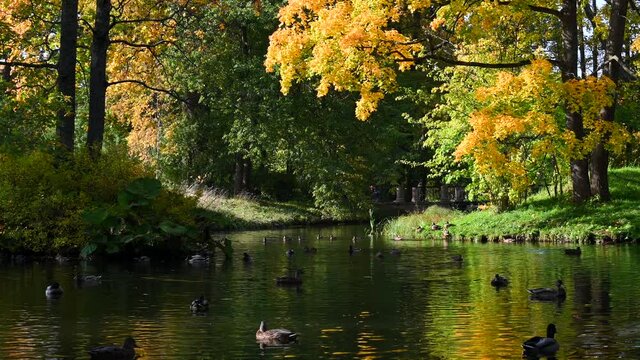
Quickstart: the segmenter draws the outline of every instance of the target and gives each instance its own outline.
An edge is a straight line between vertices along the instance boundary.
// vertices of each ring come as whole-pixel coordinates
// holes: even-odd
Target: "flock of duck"
[[[523,342],[523,355],[528,358],[551,357],[559,350],[559,343],[554,337],[557,332],[555,324],[548,324],[546,336],[535,336]],[[131,337],[127,337],[122,347],[113,345],[96,347],[88,351],[92,360],[132,360],[136,358],[135,348],[137,348],[135,340]],[[292,331],[282,328],[268,329],[265,322],[262,320],[256,333],[256,340],[261,346],[272,346],[285,345],[297,341],[299,335]],[[527,289],[531,300],[548,301],[562,301],[566,299],[566,292],[562,280],[558,279],[554,287]],[[277,285],[293,285],[298,286],[302,284],[303,269],[296,269],[288,275],[277,277],[275,281]],[[77,275],[73,278],[78,286],[90,286],[100,284],[102,276],[88,275]],[[203,295],[191,301],[190,310],[194,313],[206,313],[209,309],[209,302]],[[47,286],[45,294],[47,298],[60,298],[63,294],[63,290],[58,282],[54,282]],[[508,286],[510,281],[498,273],[490,281],[491,285],[497,289]],[[208,262],[208,258],[201,255],[193,255],[187,259],[187,263],[194,264]],[[447,239],[449,222],[442,226],[432,223],[431,230],[444,230],[443,238]],[[349,255],[353,255],[363,250],[353,246],[357,241],[357,237],[354,236],[348,248]],[[575,249],[566,249],[564,254],[577,256],[581,255],[581,250],[579,246]],[[252,256],[244,251],[242,260],[246,265],[253,262]],[[463,260],[462,255],[455,255],[450,258],[453,262],[461,264]],[[305,246],[303,252],[310,254],[316,254],[318,249]],[[294,249],[288,249],[284,254],[290,258],[295,254]],[[390,255],[400,255],[400,250],[391,248]],[[384,258],[383,252],[377,251],[376,258]],[[291,241],[291,237],[283,236],[283,242]],[[269,239],[265,237],[262,242],[266,245]],[[329,240],[335,240],[334,236],[330,235]],[[301,242],[303,238],[299,237],[297,241]],[[321,239],[320,234],[316,239]]]

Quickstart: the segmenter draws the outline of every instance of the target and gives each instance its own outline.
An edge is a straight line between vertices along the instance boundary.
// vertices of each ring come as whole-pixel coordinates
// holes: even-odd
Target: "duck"
[[[136,358],[135,348],[137,348],[135,341],[132,337],[127,337],[124,342],[123,346],[121,347],[113,345],[109,346],[103,346],[94,348],[89,351],[90,359],[95,360],[132,360]]]
[[[202,295],[198,298],[197,298],[191,302],[190,308],[192,312],[204,312],[208,311],[209,304],[207,300],[205,299],[203,295]]]
[[[441,230],[442,228],[442,227],[434,222],[432,222],[431,229],[431,230],[436,231]]]
[[[452,224],[448,221],[446,221],[443,227],[445,229],[447,229],[455,225]]]
[[[293,276],[281,276],[276,278],[276,284],[281,285],[300,285],[302,284],[302,280],[301,275],[304,271],[300,269],[298,269],[293,272]]]
[[[75,274],[74,279],[78,285],[85,286],[90,286],[97,285],[101,282],[102,276],[98,275],[76,275]]]
[[[450,240],[452,237],[451,233],[445,228],[444,230],[443,228],[442,238],[445,240]]]
[[[354,248],[353,245],[349,245],[349,249],[348,251],[350,255],[354,255],[353,254],[361,251],[361,249],[359,248]]]
[[[376,257],[380,259],[383,259],[384,258],[384,254],[380,251],[379,251],[376,253]]]
[[[209,262],[209,258],[202,255],[197,254],[192,256],[187,259],[188,263],[193,265],[204,264],[208,264]]]
[[[579,256],[581,255],[581,251],[580,247],[576,247],[576,249],[565,249],[564,252],[567,255],[574,255]]]
[[[54,282],[47,286],[45,293],[46,297],[52,298],[59,297],[63,294],[63,290],[58,282]]]
[[[151,261],[150,257],[146,256],[142,255],[144,256],[135,257],[133,258],[134,262],[139,263],[147,264],[148,263]]]
[[[558,341],[554,337],[555,333],[557,332],[556,327],[552,322],[547,327],[547,332],[546,337],[535,336],[523,342],[522,346],[524,350],[524,354],[528,357],[532,357],[537,358],[541,356],[553,356],[559,349],[559,345]]]
[[[421,233],[424,229],[420,224],[419,226],[417,226],[415,230],[417,233]]]
[[[527,291],[531,294],[530,297],[533,300],[551,301],[556,300],[564,300],[566,297],[566,291],[563,286],[563,282],[560,280],[556,280],[556,288],[538,288],[528,289]]]
[[[403,239],[403,237],[399,235],[395,235],[393,238],[393,240],[398,241],[402,241]]]
[[[314,254],[318,252],[318,249],[314,247],[308,248],[310,247],[306,246],[304,248],[304,252],[310,254]]]
[[[463,262],[463,256],[459,254],[458,254],[451,256],[452,261],[460,263]]]
[[[393,249],[390,250],[390,254],[396,256],[400,255],[401,253],[402,252],[398,249],[393,248]]]
[[[244,252],[243,255],[243,261],[245,264],[249,264],[253,262],[251,255],[246,252]]]
[[[498,288],[501,287],[507,286],[509,281],[508,280],[508,279],[504,277],[499,275],[500,274],[495,274],[495,276],[492,280],[491,278],[491,285]]]
[[[293,249],[287,249],[285,253],[287,257],[292,257],[294,254],[295,253]]]
[[[264,321],[261,321],[259,328],[256,333],[256,340],[261,343],[286,344],[297,341],[298,334],[286,329],[281,328],[277,329],[268,329]]]

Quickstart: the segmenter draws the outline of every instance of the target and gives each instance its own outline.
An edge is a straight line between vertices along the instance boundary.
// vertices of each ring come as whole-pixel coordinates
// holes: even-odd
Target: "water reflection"
[[[119,344],[131,334],[149,359],[295,357],[307,359],[372,358],[399,359],[434,358],[447,359],[520,358],[522,342],[554,322],[558,327],[559,359],[608,358],[619,357],[640,358],[640,290],[635,284],[640,255],[638,246],[583,247],[581,257],[565,255],[562,247],[547,245],[447,243],[441,240],[401,241],[366,237],[363,227],[332,227],[227,234],[234,242],[236,258],[226,262],[221,254],[211,257],[208,264],[160,263],[153,260],[126,264],[47,264],[29,263],[0,265],[0,352],[5,359],[86,358],[88,349],[103,344]],[[264,318],[300,333],[300,342],[289,347],[260,349],[255,342],[256,325]],[[564,303],[531,301],[526,289],[550,285],[562,278],[567,294]],[[278,287],[275,279],[298,269],[304,269],[302,286]],[[72,278],[78,274],[103,275],[100,285],[79,288]],[[47,301],[43,289],[54,280],[60,282],[65,294],[56,301]],[[209,301],[209,312],[195,316],[189,308],[192,301],[202,295]],[[490,281],[497,273],[509,279],[508,286],[495,290]],[[251,254],[251,263],[244,263],[242,253]],[[284,254],[289,248],[295,252],[290,258]],[[460,255],[463,261],[452,261],[453,255]],[[401,256],[392,256],[392,249],[397,249]],[[284,235],[292,240],[282,242]],[[317,252],[305,252],[305,247]]]

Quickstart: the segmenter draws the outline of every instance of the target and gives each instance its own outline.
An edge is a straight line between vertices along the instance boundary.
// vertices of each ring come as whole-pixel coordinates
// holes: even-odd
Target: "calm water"
[[[507,244],[445,244],[441,241],[395,241],[381,238],[370,241],[361,226],[233,233],[229,237],[235,242],[235,260],[224,263],[221,253],[211,265],[171,264],[54,264],[0,265],[0,359],[88,359],[87,349],[98,345],[121,344],[125,336],[133,335],[148,359],[246,359],[269,358],[330,359],[473,359],[520,358],[520,343],[532,335],[544,335],[547,323],[553,322],[558,326],[559,359],[610,358],[640,358],[640,287],[637,283],[640,265],[640,246],[584,247],[582,257],[565,256],[561,247]],[[300,333],[300,342],[289,347],[260,349],[254,335],[261,319],[272,327],[284,327]],[[569,296],[561,304],[530,301],[525,288],[551,286],[558,277],[564,280]],[[274,278],[296,268],[305,269],[301,288],[276,287]],[[100,286],[77,288],[72,279],[77,269],[85,274],[101,274],[104,280]],[[191,315],[189,303],[202,293],[213,303],[205,316]],[[66,293],[56,301],[46,300],[44,290],[50,280],[59,280]],[[505,274],[512,283],[498,292],[489,283],[494,273]],[[292,237],[303,236],[302,243],[271,240],[266,246],[261,243],[264,236],[281,237],[285,234]],[[356,246],[363,250],[349,257],[347,249],[353,234],[362,238]],[[243,250],[252,254],[255,262],[248,266],[241,261]],[[317,233],[337,235],[336,241],[316,240]],[[463,265],[454,264],[449,258],[456,253],[464,256]],[[318,247],[317,255],[303,253],[304,245]],[[290,260],[283,253],[290,247],[297,252]],[[399,257],[388,254],[394,246],[403,252]],[[374,257],[378,250],[385,251],[384,260]]]

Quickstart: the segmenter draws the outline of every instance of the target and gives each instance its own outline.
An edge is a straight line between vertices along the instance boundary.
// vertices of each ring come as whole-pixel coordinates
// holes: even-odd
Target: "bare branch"
[[[166,94],[183,103],[187,103],[187,99],[181,97],[178,93],[174,91],[156,87],[149,85],[143,81],[139,80],[131,79],[124,79],[126,80],[121,80],[110,82],[106,85],[109,86],[127,83],[131,83],[139,85],[147,89],[158,92]]]
[[[0,65],[10,66],[15,67],[38,68],[53,69],[57,69],[57,65],[49,63],[36,63],[18,62],[12,61],[0,60]]]

